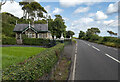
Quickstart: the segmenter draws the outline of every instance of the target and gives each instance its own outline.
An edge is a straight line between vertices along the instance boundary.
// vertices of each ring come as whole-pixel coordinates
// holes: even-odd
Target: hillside
[[[18,18],[13,15],[9,13],[4,12],[3,14],[2,12],[2,38],[10,37],[14,37],[15,35],[15,33],[13,31],[14,28],[16,23],[16,20],[20,19]]]
[[[26,19],[16,17],[13,15],[9,13],[5,12],[3,12],[2,15],[2,38],[14,38],[15,36],[15,32],[14,34],[13,30],[16,24],[16,19],[17,21],[17,23],[20,24],[28,24],[29,22],[30,21],[31,23],[31,20],[24,20]],[[35,21],[35,24],[45,24],[46,22],[46,20],[42,19],[44,20]]]

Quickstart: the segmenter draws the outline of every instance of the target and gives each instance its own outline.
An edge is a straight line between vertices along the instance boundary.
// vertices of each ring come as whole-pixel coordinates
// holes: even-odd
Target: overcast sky
[[[88,28],[94,27],[98,27],[100,30],[101,31],[100,36],[108,36],[107,30],[110,30],[117,33],[118,31],[118,19],[117,21],[118,15],[117,16],[118,7],[118,3],[114,2],[81,2],[77,2],[77,0],[76,0],[73,2],[63,2],[63,0],[59,0],[58,2],[40,2],[41,5],[47,10],[48,14],[52,16],[53,19],[55,14],[61,14],[65,21],[67,26],[67,30],[71,30],[75,32],[75,37],[78,37],[79,31],[81,30],[85,32]],[[18,1],[11,4],[9,1],[4,5],[2,7],[2,12],[8,12],[20,18],[21,17],[23,16],[23,12],[20,5],[19,7],[19,5]]]

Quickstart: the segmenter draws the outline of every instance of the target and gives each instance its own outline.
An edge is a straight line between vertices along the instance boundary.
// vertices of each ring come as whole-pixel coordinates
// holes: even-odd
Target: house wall
[[[37,34],[38,38],[39,38],[52,39],[51,33],[39,33]]]

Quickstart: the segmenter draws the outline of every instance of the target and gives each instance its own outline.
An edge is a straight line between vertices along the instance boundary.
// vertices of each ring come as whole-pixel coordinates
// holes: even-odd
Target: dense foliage
[[[4,44],[7,45],[15,45],[16,43],[16,39],[14,38],[3,38],[2,41],[3,46]]]
[[[98,43],[103,44],[109,46],[116,47],[120,47],[120,39],[116,37],[103,37],[96,35],[101,32],[100,31],[98,28],[90,28],[92,29],[88,29],[85,34],[83,31],[80,31],[79,35],[79,39],[81,39],[89,41]],[[110,30],[109,32],[111,32]]]
[[[50,48],[49,48],[39,54],[40,55],[34,56],[30,58],[25,62],[21,63],[17,65],[10,66],[10,67],[4,70],[2,76],[3,76],[2,79],[5,80],[36,80],[41,79],[39,78],[45,74],[45,73],[49,73],[51,70],[51,69],[55,64],[59,58],[60,53],[64,46],[64,44],[59,44],[54,47]]]
[[[47,39],[43,39],[37,38],[39,39],[35,38],[25,38],[27,39],[23,39],[23,44],[26,45],[32,45],[43,46],[50,47],[56,45],[56,42],[52,41],[54,40]]]
[[[48,25],[50,31],[51,31],[53,37],[55,35],[58,39],[59,37],[60,39],[62,32],[65,38],[66,34],[66,28],[67,28],[65,24],[64,20],[61,15],[55,15],[55,19],[54,20],[50,18],[52,17],[49,16],[48,23],[49,27]]]

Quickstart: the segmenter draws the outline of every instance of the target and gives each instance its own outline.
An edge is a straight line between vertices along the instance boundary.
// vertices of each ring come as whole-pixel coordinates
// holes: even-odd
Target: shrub
[[[3,38],[2,40],[2,44],[5,45],[15,45],[16,43],[16,39],[14,38]]]
[[[23,39],[23,44],[26,45],[33,45],[44,46],[49,47],[50,45],[50,47],[55,45],[56,44],[55,41],[47,39],[34,38],[25,38],[27,39]]]
[[[103,42],[117,42],[118,38],[114,37],[103,37]]]
[[[117,45],[115,43],[111,42],[106,42],[104,43],[106,46],[117,47]]]
[[[99,40],[100,37],[99,36],[94,34],[94,35],[91,36],[89,41],[94,41],[94,42]]]
[[[63,50],[64,44],[59,44],[51,48],[49,48],[37,55],[30,58],[25,62],[23,62],[17,65],[13,65],[8,68],[4,70],[3,69],[2,78],[4,80],[37,80],[41,78],[39,77],[41,77],[45,74],[50,72],[52,67],[53,67],[58,60],[61,52]]]

